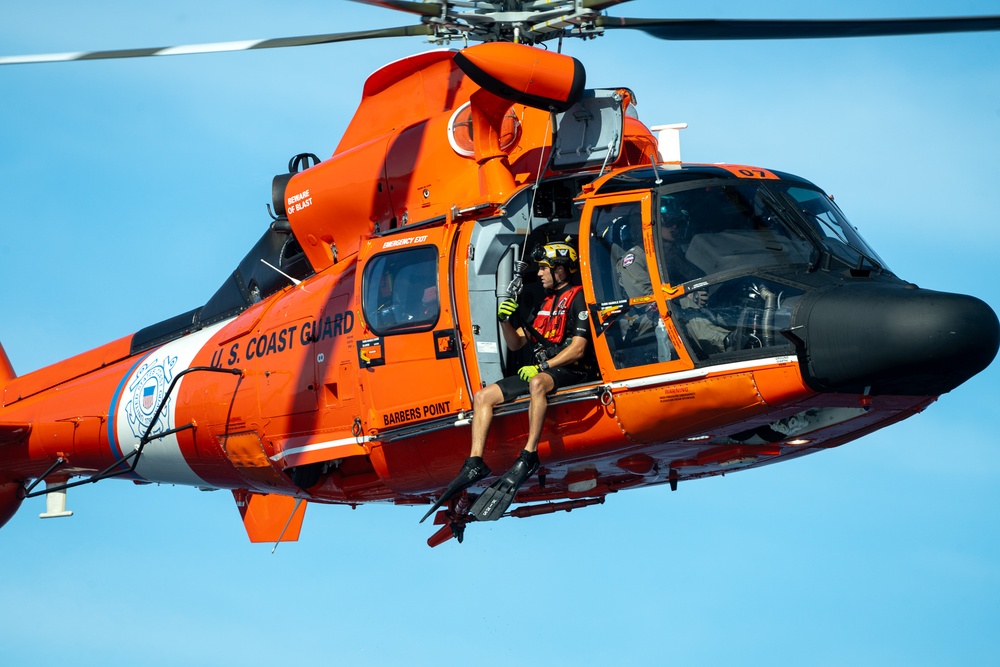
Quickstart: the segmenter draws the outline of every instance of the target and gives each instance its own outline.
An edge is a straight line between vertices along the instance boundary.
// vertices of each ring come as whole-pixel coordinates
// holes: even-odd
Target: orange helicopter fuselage
[[[823,371],[820,304],[847,293],[879,303],[896,295],[896,282],[864,264],[841,273],[811,257],[801,274],[762,271],[762,262],[742,272],[752,279],[743,309],[728,322],[737,339],[712,353],[692,344],[698,329],[709,325],[682,304],[686,295],[736,284],[737,267],[717,269],[703,280],[671,281],[659,231],[672,198],[730,193],[762,183],[784,181],[796,192],[809,184],[766,170],[736,166],[701,167],[659,162],[656,137],[631,114],[632,94],[625,88],[594,96],[584,92],[579,63],[557,54],[506,44],[486,44],[460,52],[436,51],[392,63],[369,77],[357,114],[332,157],[304,171],[276,178],[278,218],[260,243],[275,252],[248,256],[232,279],[234,302],[221,291],[205,308],[19,378],[0,354],[0,524],[15,512],[33,479],[55,487],[74,479],[112,477],[234,490],[253,539],[274,539],[274,530],[253,529],[246,510],[252,499],[289,497],[323,503],[425,503],[451,479],[468,450],[473,394],[517,367],[496,331],[496,305],[517,273],[514,263],[527,245],[565,233],[578,239],[581,281],[593,324],[594,381],[552,395],[539,452],[543,469],[516,497],[521,503],[598,498],[624,488],[682,481],[781,461],[841,444],[921,411],[947,386],[901,392],[888,378],[901,364],[874,372],[875,381]],[[504,469],[527,437],[527,398],[498,407],[485,457],[491,468]],[[611,273],[616,252],[619,261],[648,263],[650,294],[624,297]],[[635,252],[611,244],[615,212],[628,208],[636,217]],[[701,234],[715,253],[724,240],[757,244],[759,230],[718,229]],[[651,314],[644,341],[628,348],[625,322],[637,312]],[[612,138],[607,149],[588,135],[603,123]],[[778,332],[783,299],[795,305],[788,327]],[[753,246],[758,254],[791,252],[770,240]],[[995,352],[995,333],[982,343],[985,365]],[[599,121],[606,110],[619,120]]]

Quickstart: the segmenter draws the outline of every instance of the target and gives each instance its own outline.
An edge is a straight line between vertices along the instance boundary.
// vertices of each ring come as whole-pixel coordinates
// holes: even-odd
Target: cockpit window
[[[726,180],[663,193],[659,199],[659,256],[663,282],[676,285],[716,274],[747,271],[774,265],[808,263],[816,248],[805,238],[801,230],[793,229],[782,216],[780,203],[756,181],[732,181]]]
[[[885,264],[864,241],[832,201],[825,194],[802,183],[767,179],[717,179],[664,187],[659,193],[658,250],[662,282],[676,285],[712,276],[751,271],[784,265],[802,264],[817,268],[822,254],[848,268],[882,270]]]
[[[885,264],[860,236],[829,197],[818,191],[802,187],[783,187],[786,197],[794,204],[797,211],[804,217],[805,221],[816,234],[826,248],[836,257],[846,262],[849,267],[883,269]]]
[[[689,291],[668,303],[672,316],[694,357],[705,362],[719,355],[766,351],[773,353],[791,353],[791,342],[780,333],[790,328],[791,314],[802,295],[802,291],[775,281],[744,276]]]
[[[370,328],[379,335],[426,330],[432,328],[439,318],[440,310],[437,264],[438,254],[435,246],[426,246],[418,248],[382,254],[370,260],[364,270],[363,283],[363,313]]]
[[[760,276],[768,270],[794,265],[813,267],[822,252],[817,238],[812,238],[801,214],[795,212],[798,204],[784,194],[787,187],[773,180],[719,179],[661,189],[658,199],[656,249],[662,283],[687,286],[668,301],[668,308],[693,357],[706,363],[722,355],[741,355],[766,351],[777,354],[793,349],[780,332],[789,326],[792,310],[802,291]]]

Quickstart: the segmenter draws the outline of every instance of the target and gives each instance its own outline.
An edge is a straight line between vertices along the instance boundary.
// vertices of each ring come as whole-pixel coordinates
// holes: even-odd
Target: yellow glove
[[[524,381],[530,381],[534,377],[540,372],[539,366],[535,365],[531,365],[527,366],[524,366],[518,370],[518,376]]]
[[[498,312],[498,319],[501,323],[505,321],[514,314],[518,307],[517,301],[511,298],[508,298],[499,305]]]

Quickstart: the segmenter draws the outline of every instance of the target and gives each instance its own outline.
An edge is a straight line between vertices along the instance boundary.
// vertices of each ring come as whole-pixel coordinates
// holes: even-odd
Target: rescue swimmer
[[[578,253],[569,243],[555,242],[536,247],[531,255],[538,265],[538,276],[546,294],[530,325],[523,319],[516,299],[508,298],[498,307],[498,318],[506,345],[515,352],[530,344],[534,346],[535,363],[523,366],[517,372],[483,388],[474,396],[470,454],[457,476],[423,518],[421,523],[444,503],[492,473],[483,458],[494,409],[498,405],[528,394],[530,398],[528,413],[529,431],[527,442],[512,467],[492,484],[473,504],[469,514],[479,522],[500,519],[511,504],[519,488],[539,467],[538,448],[550,393],[560,388],[584,382],[594,377],[594,365],[589,317],[581,285],[573,280],[578,270]]]

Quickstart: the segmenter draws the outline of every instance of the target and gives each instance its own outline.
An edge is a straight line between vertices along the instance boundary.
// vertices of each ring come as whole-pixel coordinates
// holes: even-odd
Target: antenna
[[[296,498],[296,500],[291,514],[285,524],[271,552],[272,556],[274,554],[284,535],[303,501],[303,498]]]
[[[285,277],[295,285],[298,286],[302,282],[294,278],[271,264],[262,258],[260,261],[264,264],[278,273]]]

